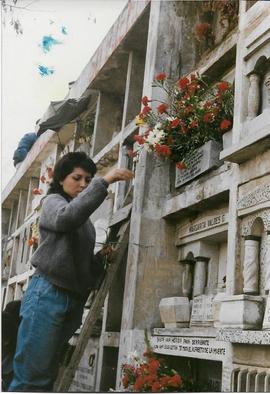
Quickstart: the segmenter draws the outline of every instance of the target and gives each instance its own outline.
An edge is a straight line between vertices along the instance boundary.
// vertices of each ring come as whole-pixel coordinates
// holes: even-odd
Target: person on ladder
[[[91,290],[95,288],[99,275],[103,271],[103,267],[99,268],[100,258],[94,257],[95,235],[95,229],[89,217],[102,203],[107,195],[107,189],[109,185],[118,181],[127,181],[133,178],[133,172],[126,169],[112,169],[104,177],[95,177],[96,167],[93,161],[83,152],[70,152],[62,157],[55,166],[51,185],[43,202],[39,224],[40,238],[40,244],[31,259],[31,264],[37,268],[23,297],[20,313],[21,320],[18,332],[17,343],[13,364],[14,376],[8,390],[14,392],[49,392],[53,390],[53,386],[58,370],[58,362],[62,347],[66,344],[81,324],[84,305]]]

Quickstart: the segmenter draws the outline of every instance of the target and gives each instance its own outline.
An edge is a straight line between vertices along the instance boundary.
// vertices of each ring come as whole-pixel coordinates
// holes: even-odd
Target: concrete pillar
[[[245,237],[244,254],[244,268],[243,266],[244,285],[243,292],[246,294],[258,294],[259,290],[259,253],[260,237],[250,235]]]
[[[260,102],[260,85],[259,87],[260,80],[260,76],[254,73],[249,76],[249,78],[250,84],[248,94],[248,120],[252,120],[254,118],[258,115],[259,106]]]
[[[195,265],[194,279],[193,290],[193,298],[195,297],[203,294],[207,281],[207,267],[209,260],[209,258],[201,256],[197,256],[199,257],[195,257],[196,264]]]
[[[270,294],[270,231],[267,232],[266,250],[266,258],[265,262],[266,266],[266,274],[265,285],[265,289],[266,293]]]
[[[182,292],[184,296],[190,298],[192,293],[193,277],[193,272],[194,268],[193,266],[195,262],[194,260],[186,259],[180,261],[184,266],[184,270],[182,276]]]

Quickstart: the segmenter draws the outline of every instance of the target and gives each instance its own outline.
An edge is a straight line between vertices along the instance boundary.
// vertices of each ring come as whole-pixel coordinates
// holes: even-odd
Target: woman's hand
[[[118,181],[126,181],[130,180],[134,178],[134,173],[127,169],[122,168],[118,169],[113,169],[108,172],[103,178],[108,184],[111,184]]]

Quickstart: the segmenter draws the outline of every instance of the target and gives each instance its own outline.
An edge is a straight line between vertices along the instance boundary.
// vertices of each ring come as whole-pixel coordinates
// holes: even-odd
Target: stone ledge
[[[222,329],[222,328],[218,330],[216,338],[219,341],[229,342],[234,343],[253,344],[253,345],[257,344],[262,345],[269,345],[270,347],[270,331],[254,331],[250,330],[232,329]]]
[[[224,150],[220,154],[220,159],[231,162],[240,164],[246,161],[251,159],[270,148],[270,136],[269,127],[265,127],[265,128],[246,138],[239,141],[239,143],[235,144],[229,148]]]
[[[215,338],[217,333],[217,329],[212,327],[206,327],[208,328],[203,327],[199,327],[197,328],[154,328],[152,334],[152,335],[167,336],[186,336],[207,337],[211,337]]]
[[[228,196],[233,172],[230,163],[226,163],[206,176],[202,174],[202,178],[195,180],[188,185],[175,196],[169,195],[164,203],[164,207],[162,211],[162,218],[171,218],[183,215],[188,209],[195,210],[210,209],[213,205],[213,200],[221,202],[228,201]]]

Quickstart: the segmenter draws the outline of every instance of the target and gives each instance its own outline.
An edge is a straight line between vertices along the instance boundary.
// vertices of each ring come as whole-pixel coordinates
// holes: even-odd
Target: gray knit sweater
[[[37,272],[44,276],[52,283],[63,288],[82,295],[86,294],[87,289],[94,287],[96,279],[95,270],[95,259],[93,251],[95,244],[95,229],[89,217],[101,204],[107,195],[107,184],[103,178],[94,178],[90,184],[76,197],[69,202],[61,194],[49,194],[44,200],[41,213],[39,226],[40,234],[40,245],[31,258],[31,264],[37,268]]]

